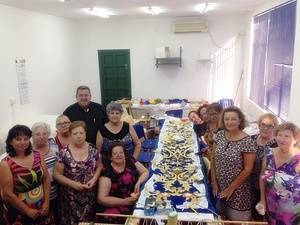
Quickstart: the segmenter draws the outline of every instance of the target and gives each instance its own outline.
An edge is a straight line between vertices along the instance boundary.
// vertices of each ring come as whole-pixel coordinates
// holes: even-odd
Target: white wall
[[[250,88],[248,84],[250,80],[251,58],[249,58],[249,54],[251,49],[250,43],[251,37],[250,38],[251,30],[251,21],[253,16],[263,12],[271,8],[286,2],[286,0],[277,0],[261,6],[249,14],[247,20],[247,30],[245,54],[245,70],[246,74],[243,85],[244,86],[243,99],[242,101],[243,103],[242,107],[244,111],[249,113],[250,117],[255,118],[259,118],[257,117],[265,112],[247,98],[249,92],[249,88]],[[300,10],[300,5],[298,1],[297,7],[296,30],[296,34],[294,50],[294,63],[292,83],[291,92],[291,97],[289,111],[288,120],[296,123],[300,126],[300,110],[299,97],[300,75],[299,77],[300,71],[300,22],[299,18]]]
[[[198,58],[215,53],[217,48],[207,33],[172,34],[170,27],[172,21],[179,18],[128,19],[124,20],[113,19],[107,20],[99,19],[76,22],[62,18],[16,8],[0,5],[0,95],[2,101],[0,115],[0,135],[6,132],[15,123],[26,121],[34,121],[39,119],[36,115],[47,114],[52,115],[61,113],[65,107],[74,101],[74,90],[80,84],[88,84],[91,88],[94,101],[101,101],[97,49],[131,49],[131,63],[132,93],[134,98],[144,98],[153,97],[170,98],[174,97],[185,98],[192,100],[207,99],[208,95],[208,83],[210,68],[210,64],[197,61]],[[217,43],[220,47],[233,37],[244,31],[245,27],[245,16],[241,15],[208,16],[210,32]],[[156,68],[154,58],[154,49],[160,46],[170,46],[172,55],[177,56],[179,46],[183,47],[183,64],[181,68],[175,65],[166,65]],[[15,59],[26,59],[26,72],[29,85],[29,91],[30,103],[25,105],[20,104],[15,64]],[[10,99],[15,100],[16,104],[11,108]]]
[[[152,18],[150,19],[134,19],[118,20],[116,19],[79,21],[77,29],[78,45],[79,75],[81,82],[90,86],[95,99],[101,100],[97,50],[102,49],[130,49],[131,57],[131,70],[132,92],[133,98],[147,98],[151,97],[170,98],[178,97],[193,100],[208,99],[208,84],[210,64],[197,61],[199,57],[215,53],[218,48],[216,47],[207,33],[197,33],[177,34],[171,33],[171,22],[179,18]],[[206,18],[209,22],[209,28],[212,35],[218,45],[223,45],[232,38],[241,32],[245,31],[246,17],[242,15],[224,15],[222,16],[213,16]],[[176,65],[163,65],[156,68],[154,60],[154,49],[161,46],[169,46],[176,57],[179,53],[178,47],[182,46],[183,51],[182,56],[183,60],[183,64],[181,68]],[[239,55],[235,65],[241,65],[242,59]],[[243,38],[238,38],[241,43]],[[236,74],[241,74],[239,69]]]
[[[78,84],[76,75],[75,48],[74,35],[75,23],[65,19],[6,6],[0,5],[0,93],[1,99],[0,122],[1,126],[0,131],[6,133],[8,128],[15,122],[21,121],[27,117],[38,114],[58,114],[62,112],[65,107],[74,101],[74,88]],[[24,105],[20,105],[15,64],[15,59],[26,58],[26,68],[29,85],[30,104]],[[9,103],[9,99],[17,100],[14,106],[15,115],[15,119],[13,115],[13,110]]]

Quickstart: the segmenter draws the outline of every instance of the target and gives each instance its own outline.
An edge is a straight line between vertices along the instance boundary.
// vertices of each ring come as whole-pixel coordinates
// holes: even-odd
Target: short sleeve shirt
[[[254,142],[249,135],[239,140],[235,141],[230,141],[226,139],[224,130],[220,130],[216,135],[215,140],[216,147],[215,152],[215,163],[216,175],[219,191],[224,191],[236,177],[240,174],[243,169],[244,161],[243,157],[243,153],[254,153],[255,155],[256,150]],[[241,211],[246,210],[250,210],[252,206],[253,197],[251,181],[249,176],[248,179],[237,188],[234,192],[230,198],[226,203],[229,207]]]

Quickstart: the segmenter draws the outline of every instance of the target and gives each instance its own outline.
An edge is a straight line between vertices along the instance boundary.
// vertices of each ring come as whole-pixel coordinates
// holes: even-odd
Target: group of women
[[[251,136],[243,131],[246,125],[245,116],[239,108],[235,107],[231,107],[221,110],[217,103],[211,103],[203,106],[189,115],[190,121],[197,121],[198,126],[204,127],[204,132],[198,133],[208,146],[204,150],[204,156],[209,158],[211,164],[210,179],[213,193],[217,202],[216,206],[219,214],[224,218],[231,220],[248,221],[252,220],[261,221],[268,221],[268,224],[285,224],[300,225],[300,152],[296,145],[299,140],[300,130],[295,124],[288,122],[284,122],[279,125],[277,117],[269,113],[263,114],[258,120],[259,133]],[[198,116],[199,120],[194,118]]]
[[[58,116],[56,123],[57,134],[54,138],[50,138],[50,129],[48,124],[41,122],[35,123],[31,129],[23,125],[16,125],[9,130],[6,142],[7,156],[1,161],[0,168],[1,177],[0,182],[1,192],[4,205],[3,223],[7,225],[17,224],[22,225],[38,225],[49,224],[76,225],[80,222],[102,221],[107,222],[121,222],[110,218],[96,216],[96,212],[119,214],[131,214],[140,192],[140,186],[148,179],[148,171],[142,164],[136,161],[141,145],[133,128],[128,124],[121,121],[122,108],[120,104],[113,102],[107,105],[109,122],[101,126],[98,136],[97,147],[86,141],[86,127],[84,122],[80,121],[71,122],[65,115]]]
[[[50,126],[43,122],[35,123],[31,129],[23,125],[17,125],[9,130],[6,142],[7,156],[1,161],[0,168],[1,179],[0,184],[2,197],[4,204],[3,223],[7,225],[13,224],[24,225],[50,224],[75,225],[82,221],[114,222],[121,223],[122,219],[113,219],[112,217],[96,216],[96,212],[111,214],[131,214],[139,195],[141,186],[148,179],[148,170],[136,160],[141,150],[141,144],[132,126],[121,120],[123,109],[120,104],[113,102],[107,105],[108,122],[101,126],[98,133],[96,146],[86,142],[86,127],[84,122],[80,121],[71,122],[65,115],[58,116],[56,123],[57,133],[55,138],[50,138]],[[246,126],[245,116],[238,107],[230,107],[223,110],[217,103],[202,105],[198,111],[191,111],[188,116],[194,124],[194,129],[206,144],[202,154],[211,162],[210,178],[213,193],[217,201],[217,208],[220,215],[231,220],[266,220],[271,224],[300,224],[300,154],[295,145],[299,138],[300,132],[298,127],[292,123],[286,122],[279,124],[277,118],[271,114],[264,114],[258,120],[259,133],[251,137],[243,131]]]

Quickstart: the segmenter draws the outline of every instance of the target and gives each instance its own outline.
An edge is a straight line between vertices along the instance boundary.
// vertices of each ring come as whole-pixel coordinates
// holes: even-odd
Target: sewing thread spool
[[[168,216],[167,225],[177,225],[177,212],[175,211],[171,211],[173,212],[170,212]]]

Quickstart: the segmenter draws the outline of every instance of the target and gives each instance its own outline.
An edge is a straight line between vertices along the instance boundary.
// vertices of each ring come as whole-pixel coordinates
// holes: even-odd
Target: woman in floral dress
[[[59,193],[60,209],[60,214],[62,215],[61,222],[62,225],[76,225],[80,222],[86,221],[87,222],[92,222],[94,218],[94,211],[96,195],[96,184],[101,171],[99,152],[93,145],[85,141],[86,136],[85,123],[81,121],[76,121],[71,123],[69,130],[71,139],[70,144],[61,150],[58,155],[58,159],[55,166],[54,173],[54,177],[59,184],[61,185]]]
[[[278,147],[266,151],[266,156],[263,162],[262,176],[260,181],[261,195],[260,205],[261,203],[267,211],[268,224],[273,225],[300,225],[300,155],[299,150],[294,147],[299,137],[300,131],[298,127],[292,123],[287,123],[280,124],[275,130],[275,137]]]

